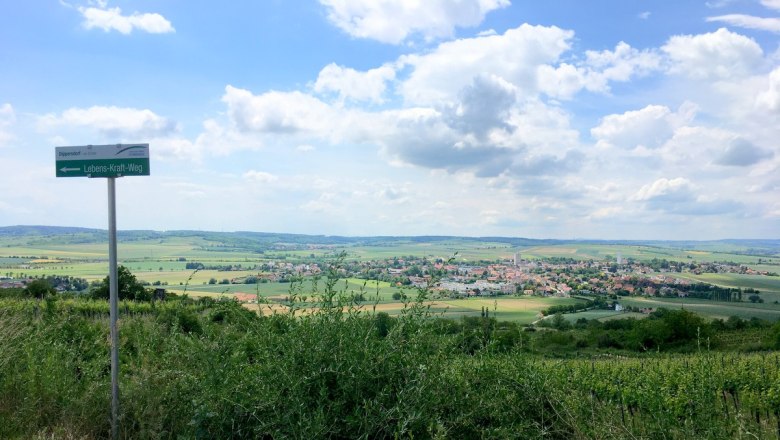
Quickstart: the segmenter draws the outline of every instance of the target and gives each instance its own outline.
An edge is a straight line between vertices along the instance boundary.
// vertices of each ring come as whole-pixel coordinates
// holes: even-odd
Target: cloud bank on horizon
[[[175,1],[164,5],[141,1],[124,1],[121,8],[101,0],[36,6],[16,4],[0,21],[4,42],[0,54],[13,67],[0,72],[0,149],[7,170],[0,175],[0,224],[47,224],[104,227],[104,187],[91,179],[56,181],[51,157],[54,146],[148,141],[152,154],[152,177],[122,179],[119,184],[119,228],[241,230],[351,235],[491,235],[564,238],[651,239],[776,238],[780,237],[780,4],[775,0],[724,2],[687,1],[636,8],[619,0],[598,10],[576,1],[547,5],[491,0],[405,2],[386,0],[322,0],[295,4],[240,2],[218,8]]]

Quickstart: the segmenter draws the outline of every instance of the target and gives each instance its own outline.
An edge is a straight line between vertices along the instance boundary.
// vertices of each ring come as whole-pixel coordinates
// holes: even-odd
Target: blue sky
[[[153,175],[117,181],[119,229],[245,230],[340,235],[493,235],[544,238],[660,239],[778,238],[780,230],[780,0],[637,1],[381,0],[241,1],[217,3],[199,0],[141,1],[35,1],[11,3],[0,16],[0,155],[5,170],[0,175],[0,225],[35,224],[106,227],[106,188],[103,180],[54,178],[54,146],[149,142]]]

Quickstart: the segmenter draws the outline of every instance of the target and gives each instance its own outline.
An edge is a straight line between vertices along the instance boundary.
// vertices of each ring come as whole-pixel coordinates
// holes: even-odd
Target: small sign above
[[[149,144],[114,144],[112,145],[96,145],[55,147],[56,177],[112,177],[135,176],[150,176],[149,159]]]

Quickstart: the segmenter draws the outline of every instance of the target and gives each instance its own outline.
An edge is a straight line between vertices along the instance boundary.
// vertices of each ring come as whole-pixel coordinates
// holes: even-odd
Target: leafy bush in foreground
[[[601,360],[545,360],[517,351],[524,336],[491,320],[465,320],[454,326],[428,317],[420,302],[409,302],[407,312],[396,319],[348,307],[326,286],[323,301],[332,305],[298,317],[289,314],[260,317],[231,302],[216,302],[205,308],[180,302],[134,309],[127,303],[121,319],[121,438],[603,438],[728,438],[750,433],[760,437],[776,436],[780,403],[780,362],[776,354],[731,356],[702,353],[684,356],[631,359],[608,357]],[[84,312],[98,302],[3,300],[0,309],[0,438],[107,438],[109,431],[110,379],[107,314]]]

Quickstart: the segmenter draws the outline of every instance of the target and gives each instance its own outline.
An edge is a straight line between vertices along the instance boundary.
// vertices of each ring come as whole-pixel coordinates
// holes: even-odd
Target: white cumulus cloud
[[[571,148],[576,147],[577,133],[568,126],[568,120],[541,102],[510,108],[514,99],[513,91],[488,76],[480,80],[464,91],[458,103],[442,112],[431,109],[420,108],[383,112],[367,140],[380,145],[384,154],[391,162],[407,164],[452,173],[466,172],[478,177],[495,177],[505,174],[517,176],[534,176],[559,175],[571,172],[575,163],[584,158]],[[496,107],[485,110],[490,100],[501,101]]]
[[[780,112],[780,66],[770,73],[768,83],[769,81],[768,88],[760,93],[757,98],[757,103],[762,107],[774,112]]]
[[[484,136],[493,128],[508,128],[506,121],[509,112],[515,101],[515,87],[498,77],[481,75],[474,78],[473,83],[461,90],[459,102],[450,109],[447,113],[450,125],[466,133],[472,133],[480,138]]]
[[[333,127],[334,108],[313,96],[298,91],[286,92],[270,91],[256,96],[250,91],[228,85],[221,100],[227,105],[230,118],[239,130],[247,132],[289,134],[308,132],[318,134],[328,133]]]
[[[663,57],[657,49],[639,50],[624,42],[617,43],[614,50],[586,51],[584,61],[561,61],[563,55],[571,49],[574,32],[553,26],[535,26],[524,24],[500,34],[491,34],[445,42],[429,52],[402,56],[397,63],[400,67],[410,67],[409,75],[400,81],[397,89],[408,103],[430,105],[453,101],[459,92],[479,75],[492,75],[512,84],[523,97],[536,97],[540,92],[557,99],[570,99],[583,88],[595,92],[609,92],[609,82],[626,82],[636,77],[641,77],[661,69]]]
[[[569,99],[587,85],[589,72],[586,70],[567,63],[563,63],[557,67],[545,64],[539,66],[537,72],[539,90],[550,96],[561,99]],[[605,89],[606,87],[598,85],[597,89]]]
[[[413,69],[408,78],[400,84],[399,90],[407,102],[421,104],[435,104],[444,101],[452,101],[462,89],[470,84],[475,77],[487,73],[501,78],[513,84],[522,92],[535,94],[538,90],[539,66],[556,62],[562,54],[570,48],[570,42],[575,32],[554,27],[536,26],[524,24],[516,28],[507,30],[504,34],[462,39],[442,43],[430,52],[422,54],[414,54],[402,57],[398,62]]]
[[[150,146],[150,152],[154,160],[173,161],[190,161],[200,163],[203,155],[202,146],[194,143],[188,139],[177,137],[157,137],[148,139]]]
[[[93,106],[88,108],[71,108],[66,110],[59,116],[51,114],[41,117],[39,123],[44,128],[48,128],[60,126],[76,126],[92,128],[107,137],[114,138],[118,137],[122,138],[164,136],[169,135],[178,131],[178,125],[172,120],[158,115],[148,109],[140,109],[109,106]]]
[[[660,69],[662,59],[657,50],[639,50],[622,41],[616,45],[615,50],[591,51],[585,51],[585,61],[576,66],[566,63],[562,63],[557,67],[547,64],[539,66],[538,75],[539,86],[541,91],[548,95],[556,98],[569,99],[576,93],[584,88],[591,91],[605,93],[610,91],[609,81],[626,82],[635,77],[641,77]]]
[[[689,106],[682,106],[679,112],[675,113],[665,106],[649,105],[642,109],[634,111],[628,111],[622,114],[614,114],[606,116],[602,119],[599,125],[591,129],[591,134],[597,141],[597,145],[604,147],[611,146],[628,149],[643,147],[653,149],[661,146],[672,137],[676,128],[693,118],[694,109]]]
[[[752,29],[763,30],[776,33],[780,33],[780,18],[773,18],[759,17],[742,14],[728,14],[726,15],[707,17],[707,22],[722,22],[734,26]]]
[[[119,7],[110,8],[102,7],[79,7],[78,10],[82,15],[84,19],[82,25],[87,29],[92,29],[96,28],[108,32],[114,30],[124,34],[129,34],[135,29],[150,33],[167,33],[176,32],[170,21],[158,13],[141,13],[135,12],[130,15],[123,15]]]
[[[331,63],[321,70],[313,87],[314,91],[318,93],[331,92],[337,93],[340,100],[369,101],[376,103],[382,103],[387,81],[393,80],[395,76],[395,71],[389,64],[363,72],[350,68]]]
[[[631,198],[631,200],[641,201],[658,200],[662,200],[678,202],[688,201],[694,198],[693,186],[689,180],[681,177],[672,179],[662,178],[658,179],[652,183],[642,186]]]
[[[744,167],[756,164],[761,161],[772,157],[773,153],[758,147],[747,140],[740,138],[732,140],[723,152],[716,158],[715,163],[720,165],[729,166],[735,166]]]
[[[719,128],[700,126],[690,126],[686,125],[676,129],[673,136],[662,146],[658,152],[667,166],[674,165],[689,172],[701,171],[705,162],[721,153],[736,136],[733,132]],[[699,165],[694,168],[690,167],[693,162]],[[655,157],[656,151],[650,152]]]
[[[589,79],[593,83],[587,88],[602,91],[607,90],[607,81],[616,81],[625,82],[636,76],[641,77],[659,69],[661,65],[661,55],[655,50],[639,50],[622,41],[616,45],[615,50],[593,51],[589,50],[585,52],[586,58],[586,64],[592,72]]]
[[[763,52],[760,46],[752,39],[722,28],[714,32],[697,35],[680,35],[671,37],[661,49],[667,54],[671,63],[669,72],[687,76],[694,79],[721,79],[749,75],[762,62]]]
[[[510,5],[509,0],[437,0],[415,1],[380,0],[319,0],[326,7],[329,20],[336,26],[354,37],[373,39],[385,43],[398,44],[414,34],[420,34],[426,39],[452,37],[455,27],[472,27],[481,23],[488,12]]]
[[[696,186],[686,178],[680,177],[672,179],[661,178],[640,188],[629,200],[641,202],[649,209],[675,214],[688,215],[708,215],[723,214],[744,209],[741,204],[730,200],[722,200],[715,196],[698,194]]]
[[[256,94],[248,90],[227,85],[221,101],[226,105],[226,118],[210,119],[204,123],[204,130],[198,137],[196,144],[202,149],[206,149],[214,154],[225,155],[244,150],[255,150],[263,148],[282,148],[305,152],[314,150],[315,146],[324,143],[335,144],[346,140],[361,142],[366,139],[362,136],[375,130],[370,121],[379,117],[374,114],[360,110],[345,109],[341,106],[325,102],[313,95],[299,91],[284,92],[272,91]]]
[[[776,10],[780,10],[780,0],[761,0],[762,5],[763,5],[768,8]]]

